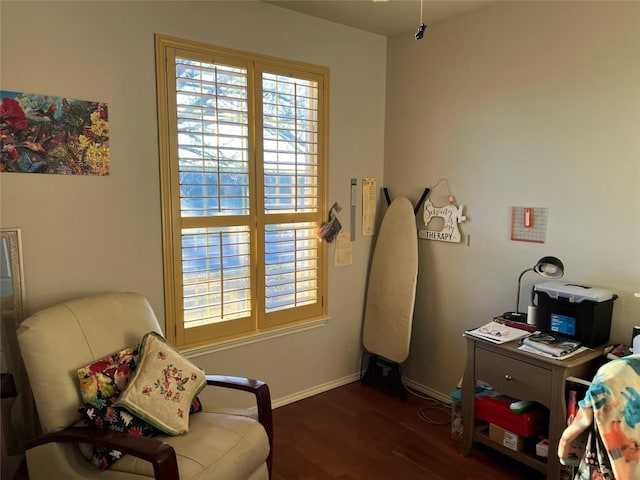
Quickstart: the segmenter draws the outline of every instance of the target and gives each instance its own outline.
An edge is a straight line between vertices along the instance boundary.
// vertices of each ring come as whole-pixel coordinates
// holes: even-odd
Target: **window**
[[[156,44],[164,260],[167,336],[179,347],[195,346],[249,334],[274,327],[308,321],[326,315],[326,247],[315,235],[326,214],[328,79],[328,69],[321,67],[225,49],[157,35]]]

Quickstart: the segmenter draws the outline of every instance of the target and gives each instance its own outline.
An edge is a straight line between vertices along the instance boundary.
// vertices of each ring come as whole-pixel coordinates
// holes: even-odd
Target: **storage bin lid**
[[[602,288],[555,281],[550,281],[537,284],[534,286],[536,292],[544,292],[552,298],[557,299],[560,297],[568,299],[571,303],[579,303],[585,300],[595,302],[603,302],[616,297],[612,291]]]

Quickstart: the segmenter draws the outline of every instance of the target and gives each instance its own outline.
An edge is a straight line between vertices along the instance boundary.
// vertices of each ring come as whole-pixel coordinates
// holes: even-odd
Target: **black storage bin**
[[[537,324],[540,331],[554,335],[579,341],[587,347],[595,347],[606,343],[609,339],[613,306],[613,301],[618,297],[608,290],[572,284],[563,284],[559,282],[547,282],[534,286],[538,297]]]

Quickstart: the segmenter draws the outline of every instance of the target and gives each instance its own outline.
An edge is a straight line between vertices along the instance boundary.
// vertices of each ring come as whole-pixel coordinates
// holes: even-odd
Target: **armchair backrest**
[[[162,332],[152,309],[145,297],[136,293],[106,293],[69,301],[36,313],[23,322],[18,331],[18,342],[30,383],[43,433],[49,433],[69,426],[81,419],[77,411],[81,403],[77,374],[78,369],[108,355],[138,343],[144,334],[150,331]]]

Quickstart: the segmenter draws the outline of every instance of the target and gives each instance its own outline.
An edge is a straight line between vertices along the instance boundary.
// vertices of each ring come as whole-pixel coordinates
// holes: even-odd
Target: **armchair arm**
[[[267,384],[261,381],[246,378],[220,375],[206,375],[207,385],[222,387],[253,393],[255,397],[258,411],[258,421],[264,428],[268,436],[270,450],[267,460],[267,466],[271,478],[273,452],[273,435],[272,412],[271,400],[269,388]]]
[[[48,443],[83,443],[106,446],[151,462],[156,480],[179,480],[177,461],[175,452],[172,446],[162,441],[147,437],[140,437],[121,432],[93,428],[77,427],[69,427],[65,429],[47,434],[26,443],[26,450]]]

